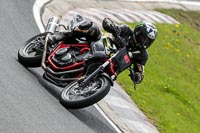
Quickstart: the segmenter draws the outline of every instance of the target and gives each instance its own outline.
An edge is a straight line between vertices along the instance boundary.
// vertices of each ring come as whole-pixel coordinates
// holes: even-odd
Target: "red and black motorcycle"
[[[18,59],[20,63],[27,67],[42,67],[44,71],[43,77],[48,81],[60,87],[64,88],[61,93],[60,98],[60,103],[66,107],[74,109],[86,107],[91,105],[99,101],[106,96],[118,74],[131,66],[132,53],[128,51],[126,47],[121,49],[117,51],[115,45],[110,43],[108,37],[102,37],[99,41],[90,43],[90,44],[82,40],[75,44],[66,44],[63,42],[58,43],[53,46],[49,46],[48,41],[49,35],[54,34],[58,26],[63,26],[68,30],[73,28],[69,24],[67,28],[63,25],[59,25],[59,19],[56,17],[54,17],[49,19],[46,29],[46,32],[37,35],[31,38],[19,49],[18,54]],[[70,24],[75,23],[74,19]],[[133,71],[130,72],[133,74]]]

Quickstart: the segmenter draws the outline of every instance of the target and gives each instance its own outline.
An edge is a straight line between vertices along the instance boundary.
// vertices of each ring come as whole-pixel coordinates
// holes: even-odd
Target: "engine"
[[[56,65],[60,67],[68,66],[74,64],[74,60],[72,54],[72,52],[71,54],[68,48],[60,48],[55,54],[52,58],[52,60],[54,63]]]

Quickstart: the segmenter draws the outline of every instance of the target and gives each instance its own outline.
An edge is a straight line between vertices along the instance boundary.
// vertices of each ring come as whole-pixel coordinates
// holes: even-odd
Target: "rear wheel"
[[[111,85],[111,84],[108,80],[108,79],[103,76],[99,76],[99,77],[92,79],[88,84],[83,87],[80,87],[78,81],[75,81],[66,86],[61,93],[60,99],[60,103],[67,108],[73,109],[82,108],[92,105],[99,101],[106,96],[110,89]]]
[[[19,49],[18,54],[18,58],[19,62],[23,64],[24,66],[29,67],[40,67],[41,65],[42,56],[44,47],[45,39],[47,33],[43,33],[39,34],[31,38],[25,42],[23,46]]]

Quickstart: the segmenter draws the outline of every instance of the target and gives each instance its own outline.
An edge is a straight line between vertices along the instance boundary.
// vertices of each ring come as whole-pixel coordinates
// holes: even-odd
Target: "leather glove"
[[[129,74],[130,78],[131,76],[132,81],[135,81],[133,82],[137,84],[141,83],[142,79],[142,77],[140,73],[138,72],[133,73],[135,74]]]

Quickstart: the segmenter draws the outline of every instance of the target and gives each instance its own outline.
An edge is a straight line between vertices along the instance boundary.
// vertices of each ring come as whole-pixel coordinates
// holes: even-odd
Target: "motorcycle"
[[[23,46],[19,49],[18,54],[18,59],[20,63],[27,67],[42,67],[44,71],[43,78],[48,81],[60,87],[64,87],[60,95],[60,103],[67,108],[74,109],[83,108],[95,104],[106,96],[117,77],[117,75],[129,67],[131,74],[135,74],[131,68],[131,63],[132,53],[125,47],[118,50],[116,49],[115,45],[109,42],[109,37],[104,36],[103,35],[99,41],[90,43],[84,40],[79,38],[79,43],[75,44],[66,44],[63,42],[58,43],[52,46],[48,45],[48,40],[49,36],[56,33],[58,28],[62,27],[66,30],[73,30],[73,27],[79,24],[84,20],[79,21],[75,17],[69,21],[67,27],[59,23],[59,17],[53,17],[49,19],[46,27],[46,31],[35,36],[26,41]]]

